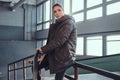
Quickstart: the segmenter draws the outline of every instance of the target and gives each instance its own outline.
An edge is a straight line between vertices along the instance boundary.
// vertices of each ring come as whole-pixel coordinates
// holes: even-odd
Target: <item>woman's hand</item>
[[[36,48],[36,51],[42,51],[42,49],[40,48]]]
[[[41,64],[41,63],[43,60],[45,56],[45,54],[43,55],[39,58],[38,59],[39,64]]]
[[[42,57],[38,58],[38,61],[40,65],[43,60],[45,56],[45,54],[43,55],[40,56]],[[36,51],[42,51],[42,49],[40,48],[36,48]]]

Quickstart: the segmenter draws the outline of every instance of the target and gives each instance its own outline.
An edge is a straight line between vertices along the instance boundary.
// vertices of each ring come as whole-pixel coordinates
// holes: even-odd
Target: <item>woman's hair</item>
[[[53,10],[54,8],[54,7],[58,6],[62,8],[63,10],[63,7],[59,4],[57,3],[53,5],[52,8]]]

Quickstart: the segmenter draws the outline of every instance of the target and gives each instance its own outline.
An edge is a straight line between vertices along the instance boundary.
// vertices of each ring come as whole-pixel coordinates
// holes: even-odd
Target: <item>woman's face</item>
[[[58,19],[60,19],[63,15],[64,17],[64,12],[62,8],[58,6],[56,6],[53,8],[54,16]]]

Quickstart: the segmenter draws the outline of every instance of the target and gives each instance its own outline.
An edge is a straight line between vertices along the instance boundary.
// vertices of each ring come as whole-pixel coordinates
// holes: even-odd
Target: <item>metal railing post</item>
[[[77,80],[78,80],[78,70],[77,66],[73,66],[74,68],[74,79]]]
[[[16,63],[14,63],[14,80],[16,80]]]
[[[26,80],[26,75],[25,70],[24,66],[25,68],[25,60],[23,60],[23,80]]]
[[[8,63],[8,80],[10,80],[10,70],[9,72],[10,68],[10,65]]]

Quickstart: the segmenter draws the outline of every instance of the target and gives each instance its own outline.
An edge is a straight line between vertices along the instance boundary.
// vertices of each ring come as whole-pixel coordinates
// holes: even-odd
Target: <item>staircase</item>
[[[64,80],[120,80],[120,74],[119,70],[120,68],[116,70],[118,70],[118,72],[109,71],[108,70],[99,68],[94,66],[94,67],[90,65],[76,61],[74,65],[73,64],[73,69],[67,69],[69,70],[65,72],[70,74],[69,75],[65,74],[65,76]],[[29,58],[33,57],[34,55],[30,56],[19,60],[17,61],[11,62],[13,63],[8,64],[8,80],[17,80],[17,73],[18,75],[17,71],[22,70],[22,76],[24,76],[20,78],[23,80],[32,80],[32,79],[27,77],[28,74],[31,78],[33,76],[29,74],[31,73],[28,73],[27,74],[27,70],[29,67],[31,72],[32,72],[31,67],[32,69],[32,65],[27,65],[27,60],[28,62]],[[46,75],[46,73],[44,73],[42,76],[42,80],[54,80],[54,75],[50,76]],[[78,73],[82,71],[79,69],[83,69],[88,71],[91,73],[84,74],[80,74]],[[10,72],[12,72],[13,70],[14,79],[10,79]],[[15,66],[20,62],[21,62],[23,66],[21,67]],[[116,57],[120,56],[120,55],[115,55],[115,56],[111,56],[113,57],[111,58],[113,62],[113,58],[114,57],[114,59],[116,59],[115,57]],[[10,68],[11,65],[13,65],[13,69]],[[102,56],[101,58],[97,58],[97,59],[101,59],[103,60]],[[71,72],[68,71],[72,71],[72,75]],[[120,61],[116,62],[119,63],[119,62]],[[108,56],[107,59],[108,61]],[[42,71],[44,72],[46,71]],[[118,64],[117,65],[118,67]],[[48,75],[48,72],[47,73]]]

